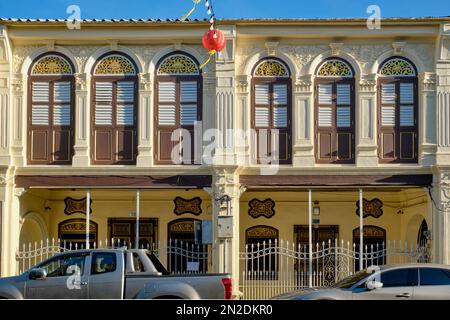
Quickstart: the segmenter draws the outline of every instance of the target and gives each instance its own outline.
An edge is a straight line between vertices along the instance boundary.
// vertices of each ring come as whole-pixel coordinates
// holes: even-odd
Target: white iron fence
[[[150,250],[158,256],[168,271],[174,274],[195,273],[207,273],[211,267],[209,259],[210,247],[206,245],[195,244],[191,242],[184,241],[173,239],[167,241],[155,243],[140,248]],[[85,249],[85,243],[77,242],[73,242],[57,239],[47,239],[43,241],[31,243],[27,245],[23,244],[22,248],[16,252],[16,257],[18,268],[17,273],[19,274],[29,269],[44,260],[58,253],[75,250]],[[113,239],[110,241],[99,241],[98,248],[116,248],[125,247],[130,248],[130,244],[120,240]],[[96,243],[92,241],[91,248],[97,248]]]
[[[313,244],[312,257],[309,251],[309,245],[299,245],[280,240],[282,241],[267,242],[245,245],[245,252],[240,252],[240,288],[244,299],[267,299],[280,294],[308,287],[328,287],[359,270],[360,258],[364,268],[374,265],[409,263],[427,263],[430,259],[428,245],[413,246],[401,241],[389,241],[385,243],[364,246],[363,255],[360,256],[358,245],[338,240]]]

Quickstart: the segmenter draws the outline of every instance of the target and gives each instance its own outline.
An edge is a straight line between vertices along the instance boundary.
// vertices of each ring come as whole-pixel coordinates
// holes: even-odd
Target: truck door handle
[[[72,284],[77,285],[86,285],[89,283],[85,282],[75,282]]]
[[[411,294],[409,293],[404,293],[396,295],[397,298],[410,298],[411,296]]]

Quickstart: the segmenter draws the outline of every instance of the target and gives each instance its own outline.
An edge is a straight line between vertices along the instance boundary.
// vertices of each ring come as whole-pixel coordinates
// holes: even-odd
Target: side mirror
[[[370,280],[366,282],[366,288],[369,290],[374,290],[379,289],[383,287],[383,283],[380,282],[375,280]]]
[[[30,271],[29,275],[29,279],[34,280],[41,280],[46,279],[47,275],[47,271],[44,269],[37,268]]]

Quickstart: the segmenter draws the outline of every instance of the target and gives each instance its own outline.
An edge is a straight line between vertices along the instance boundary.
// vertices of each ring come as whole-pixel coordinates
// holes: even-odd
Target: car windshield
[[[358,272],[336,283],[333,287],[338,288],[346,289],[350,288],[354,285],[368,276],[369,274],[366,269],[363,270]]]

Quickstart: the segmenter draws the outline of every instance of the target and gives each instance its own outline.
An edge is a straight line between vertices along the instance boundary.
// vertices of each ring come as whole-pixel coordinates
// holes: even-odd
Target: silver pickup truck
[[[170,274],[155,255],[146,250],[106,249],[95,249],[93,250],[81,250],[62,253],[45,260],[19,276],[0,279],[0,298],[13,299],[231,299],[231,278],[229,274],[207,274],[203,275],[193,274],[179,276]]]

